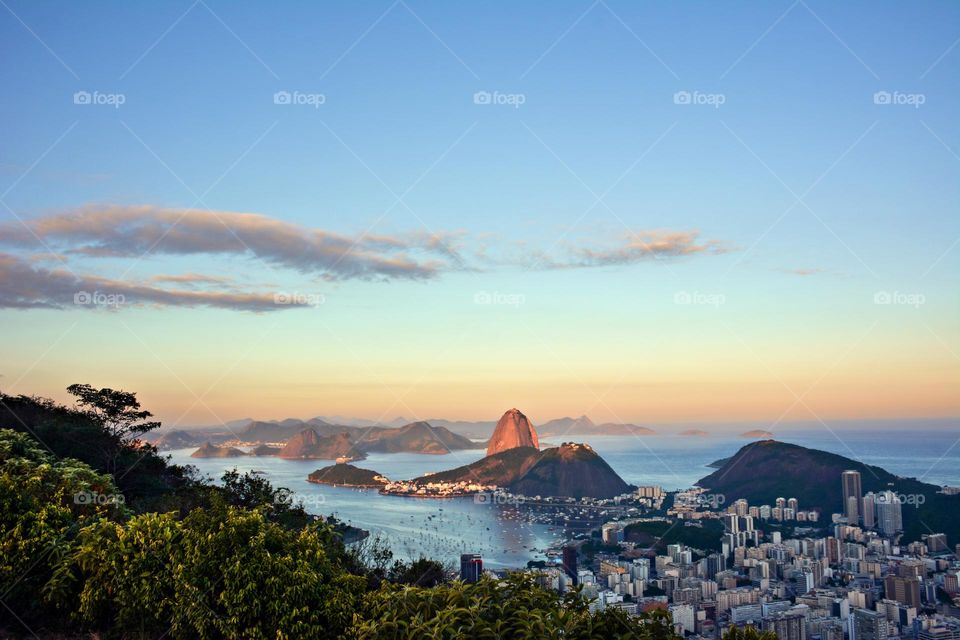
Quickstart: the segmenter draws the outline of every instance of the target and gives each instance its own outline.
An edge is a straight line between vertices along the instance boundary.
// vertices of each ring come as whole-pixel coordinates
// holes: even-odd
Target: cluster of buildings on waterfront
[[[495,492],[498,488],[494,485],[485,485],[468,481],[446,482],[429,482],[398,481],[385,484],[380,490],[383,494],[439,498],[456,497]]]
[[[955,532],[931,532],[916,540],[902,540],[904,497],[888,492],[862,494],[858,471],[846,471],[840,479],[844,511],[820,525],[820,512],[802,509],[795,498],[777,499],[775,505],[750,506],[744,499],[722,507],[711,506],[707,489],[694,489],[676,494],[667,518],[648,517],[609,521],[600,526],[600,552],[592,542],[580,540],[565,545],[557,562],[532,569],[543,586],[563,592],[578,586],[594,608],[618,607],[633,615],[659,608],[668,612],[678,632],[690,638],[717,639],[731,626],[751,626],[774,633],[784,640],[960,640],[960,549]],[[722,538],[710,549],[693,549],[682,543],[644,547],[624,537],[624,528],[632,523],[656,521],[676,527],[702,527],[705,518],[723,522]],[[482,558],[467,555],[461,563],[461,578],[474,580],[482,573]],[[662,492],[649,487],[650,497],[662,500]]]

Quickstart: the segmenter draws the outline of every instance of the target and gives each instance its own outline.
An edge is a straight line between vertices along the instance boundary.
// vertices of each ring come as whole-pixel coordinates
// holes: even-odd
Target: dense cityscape
[[[957,640],[960,636],[960,543],[941,532],[925,534],[918,540],[903,539],[902,509],[910,508],[907,497],[890,492],[862,493],[860,472],[846,470],[836,482],[846,510],[829,516],[829,524],[821,525],[818,510],[805,511],[795,498],[778,498],[774,505],[751,505],[742,498],[719,510],[707,487],[672,494],[673,504],[663,517],[630,517],[607,521],[590,538],[571,541],[555,551],[556,560],[530,569],[544,587],[565,592],[577,587],[593,608],[615,607],[633,614],[659,609],[668,611],[677,633],[693,638],[719,638],[731,627],[752,626],[773,632],[783,640],[886,640],[892,638],[920,640]],[[722,521],[723,531],[718,552],[678,543],[646,547],[625,539],[625,532],[638,522],[670,522],[670,528],[700,527],[704,521]],[[601,503],[634,504],[636,509],[657,511],[666,494],[658,487],[639,487],[634,493]],[[461,580],[476,580],[482,572],[482,557],[474,554],[461,556]],[[511,495],[501,503],[516,504],[535,499]],[[944,493],[957,493],[960,489],[944,486]]]

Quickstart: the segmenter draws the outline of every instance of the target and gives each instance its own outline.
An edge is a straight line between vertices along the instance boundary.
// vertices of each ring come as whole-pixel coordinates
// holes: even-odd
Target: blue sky
[[[5,273],[0,322],[10,339],[0,389],[57,396],[75,381],[136,389],[167,421],[208,422],[256,413],[258,418],[329,413],[493,417],[514,404],[546,419],[565,413],[641,421],[957,415],[958,363],[958,86],[960,7],[953,3],[471,3],[258,4],[248,3],[30,3],[7,1],[0,14],[3,145],[0,154],[0,250],[19,271]],[[196,250],[130,247],[107,258],[77,251],[103,241],[114,215],[144,206],[121,224],[170,223],[186,208],[234,224],[235,214],[254,213],[287,230],[318,230],[352,242],[380,235],[403,247],[362,246],[368,258],[411,261],[430,275],[415,279],[376,267],[368,278],[321,264],[304,268],[288,243],[269,252]],[[222,293],[260,295],[269,302],[277,292],[324,298],[319,307],[252,310]],[[80,290],[93,281],[127,294],[121,309],[69,304],[70,281]],[[43,221],[112,207],[95,231],[43,234]],[[122,96],[123,105],[73,104],[75,92]],[[323,96],[321,105],[274,103],[275,92]],[[210,228],[184,224],[184,243],[212,242]],[[431,236],[456,249],[457,260],[424,244]],[[500,96],[507,104],[476,104],[478,91]],[[156,280],[197,273],[220,281]],[[876,294],[890,293],[891,304],[875,304]]]

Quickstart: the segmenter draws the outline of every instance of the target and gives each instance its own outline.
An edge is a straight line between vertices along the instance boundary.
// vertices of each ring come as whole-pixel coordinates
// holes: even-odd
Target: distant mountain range
[[[215,444],[237,439],[240,434],[250,442],[284,442],[306,427],[315,428],[320,435],[330,435],[344,430],[367,429],[396,429],[415,422],[425,422],[435,428],[442,427],[454,434],[475,440],[486,440],[490,438],[497,424],[495,420],[477,421],[453,420],[434,418],[422,421],[413,421],[400,416],[387,420],[374,420],[338,415],[320,415],[306,420],[291,418],[279,420],[255,420],[250,418],[229,421],[219,425],[163,430],[152,438],[151,442],[161,450],[177,449],[198,446],[208,440]],[[576,418],[567,417],[550,420],[539,427],[538,432],[545,437],[554,437],[604,435],[653,435],[658,433],[650,428],[634,424],[606,423],[595,424],[587,415]]]
[[[351,427],[326,423],[317,417],[306,422],[293,419],[276,422],[253,421],[237,432],[215,436],[202,432],[173,431],[166,434],[154,444],[160,448],[186,448],[205,441],[205,445],[193,453],[193,457],[230,457],[246,454],[238,449],[228,448],[234,452],[227,454],[228,447],[213,444],[240,441],[246,445],[256,445],[249,455],[267,456],[272,455],[288,459],[335,459],[339,458],[364,459],[368,452],[396,453],[403,452],[440,455],[456,450],[479,448],[483,446],[442,427],[435,427],[425,422],[414,422],[398,428],[384,427]]]
[[[746,445],[730,458],[712,463],[721,465],[717,470],[698,481],[698,485],[725,497],[726,505],[741,497],[747,499],[751,505],[773,504],[778,497],[797,498],[801,509],[820,509],[824,515],[842,512],[841,473],[845,470],[860,471],[863,492],[891,490],[908,499],[902,506],[903,523],[907,539],[919,539],[923,533],[942,532],[955,535],[960,529],[960,495],[940,494],[940,487],[911,478],[899,477],[879,467],[865,464],[836,454],[772,440],[761,440]]]
[[[419,421],[394,429],[366,430],[357,441],[357,446],[368,452],[381,452],[385,453],[408,452],[443,455],[453,450],[480,448],[483,444],[478,444],[441,426],[434,426],[424,421]]]
[[[657,432],[647,427],[628,423],[614,423],[610,422],[598,424],[594,423],[589,417],[583,415],[578,418],[565,417],[549,421],[541,425],[538,430],[541,435],[546,437],[575,435],[579,436],[602,435],[653,435]]]
[[[354,447],[354,442],[347,431],[324,436],[319,435],[316,430],[309,428],[303,430],[291,438],[279,452],[278,457],[286,459],[335,459],[340,458],[361,459],[365,458],[365,453],[361,450]]]

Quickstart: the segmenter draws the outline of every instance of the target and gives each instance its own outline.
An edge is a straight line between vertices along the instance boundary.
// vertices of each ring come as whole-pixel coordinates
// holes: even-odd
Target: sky
[[[338,414],[376,418],[494,419],[514,405],[538,421],[584,413],[599,421],[650,423],[786,422],[960,416],[960,155],[960,5],[953,2],[493,2],[251,3],[247,2],[87,3],[2,0],[0,9],[0,303],[0,391],[66,399],[65,387],[76,382],[130,390],[168,426],[211,424],[247,416],[264,419]]]

